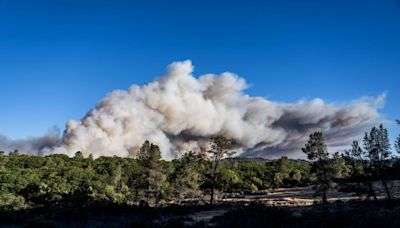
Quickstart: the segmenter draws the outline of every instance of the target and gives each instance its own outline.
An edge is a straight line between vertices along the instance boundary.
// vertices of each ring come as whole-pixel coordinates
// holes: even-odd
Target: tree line
[[[210,139],[210,151],[188,152],[180,158],[170,161],[161,160],[160,147],[148,141],[144,142],[138,153],[137,158],[101,157],[94,160],[92,156],[84,157],[81,152],[77,152],[74,157],[58,154],[46,156],[32,156],[21,154],[16,151],[8,153],[0,152],[0,209],[5,210],[15,210],[34,207],[87,205],[95,203],[152,206],[159,206],[167,204],[208,203],[213,204],[216,200],[233,193],[245,194],[267,189],[315,185],[316,195],[321,195],[323,202],[327,202],[327,193],[337,184],[354,183],[349,191],[372,198],[377,199],[376,191],[373,183],[381,183],[389,200],[393,198],[389,181],[400,177],[400,160],[392,153],[387,130],[382,125],[374,127],[365,135],[362,147],[356,140],[352,144],[351,149],[342,154],[337,153],[329,154],[322,132],[311,133],[309,140],[302,150],[310,160],[295,160],[284,157],[274,160],[231,158],[232,141],[220,135]],[[395,143],[395,149],[400,153],[400,136]]]
[[[373,127],[370,132],[366,132],[363,141],[363,146],[357,141],[353,141],[351,145],[351,149],[346,151],[341,155],[337,152],[331,155],[328,151],[322,132],[316,132],[310,135],[310,139],[302,150],[306,154],[308,159],[312,161],[312,171],[316,176],[316,194],[322,195],[322,202],[327,202],[327,192],[335,185],[338,180],[357,183],[357,186],[352,186],[350,190],[356,193],[360,196],[364,195],[368,198],[373,197],[374,200],[377,200],[377,194],[373,183],[377,181],[380,182],[386,194],[388,200],[392,200],[392,195],[391,190],[393,186],[389,187],[389,181],[398,179],[398,173],[400,169],[399,159],[392,153],[388,132],[381,123],[378,127]],[[395,150],[400,154],[400,135],[395,142]]]

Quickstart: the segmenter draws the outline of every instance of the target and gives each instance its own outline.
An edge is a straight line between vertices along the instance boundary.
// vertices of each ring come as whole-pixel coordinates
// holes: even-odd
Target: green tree
[[[210,200],[210,204],[213,204],[215,195],[216,185],[218,180],[218,176],[220,163],[224,156],[229,156],[231,155],[232,141],[228,139],[221,135],[217,135],[219,136],[213,137],[211,139],[211,150],[208,151],[209,154],[211,154],[212,161],[211,178]]]
[[[369,164],[371,175],[373,175],[380,180],[385,190],[388,199],[390,200],[392,199],[390,190],[387,183],[385,176],[383,175],[384,171],[388,168],[389,164],[389,160],[391,157],[391,153],[388,132],[386,128],[385,129],[381,123],[378,127],[373,127],[370,132],[365,134],[364,141],[364,148],[366,152],[367,156],[369,160]]]
[[[273,187],[276,188],[282,187],[284,183],[284,181],[288,179],[293,168],[292,164],[291,164],[289,159],[285,155],[278,160],[276,161],[274,173],[273,182]]]
[[[395,144],[395,148],[398,154],[399,152],[400,154],[400,135],[399,135],[396,140]],[[397,124],[400,125],[400,120],[396,120]]]
[[[353,141],[351,145],[351,149],[345,151],[344,157],[351,168],[351,177],[355,178],[357,182],[357,187],[354,189],[360,197],[366,192],[370,198],[372,196],[377,201],[377,197],[370,178],[369,171],[368,163],[364,159],[365,152],[359,145],[358,141]],[[364,186],[359,182],[360,178],[364,184]]]
[[[82,160],[83,158],[83,153],[81,151],[77,151],[74,156],[74,159],[78,160]]]
[[[317,179],[317,193],[321,193],[322,197],[322,202],[327,204],[327,193],[332,186],[332,181],[333,183],[332,176],[329,172],[331,171],[330,167],[329,154],[327,150],[327,147],[324,140],[322,132],[316,132],[311,134],[309,140],[305,146],[302,150],[307,156],[308,160],[314,161],[313,165],[313,169]]]
[[[220,166],[217,179],[218,181],[216,187],[216,188],[226,193],[227,192],[232,192],[236,189],[240,182],[240,178],[235,170],[232,170],[229,163],[225,163]],[[261,182],[262,182],[257,176],[253,176],[251,181],[253,181],[258,182],[259,185],[261,185],[260,181]]]
[[[0,194],[0,209],[3,210],[10,211],[14,211],[27,208],[29,206],[25,203],[25,199],[21,196],[15,195],[11,193],[3,193],[5,194]]]
[[[19,150],[15,149],[15,150],[10,152],[9,155],[10,156],[19,156],[20,155]]]
[[[4,151],[0,151],[0,171],[5,169],[6,163],[7,165],[8,156],[5,155]]]
[[[298,169],[294,169],[292,172],[292,179],[296,184],[300,183],[301,179],[302,179],[302,175],[300,170]]]
[[[347,165],[345,161],[342,156],[340,156],[339,152],[337,152],[333,154],[331,161],[332,171],[333,171],[332,174],[335,179],[345,178],[345,177],[349,176],[349,175],[351,171],[349,167]]]
[[[197,198],[200,194],[200,175],[198,171],[198,156],[192,152],[188,152],[179,159],[172,174],[170,176],[171,187],[173,192],[173,195],[178,201],[180,204],[182,200],[186,198]]]
[[[144,186],[146,190],[145,192],[148,204],[150,204],[151,199],[155,201],[154,203],[157,204],[163,192],[163,186],[166,180],[166,175],[163,173],[161,159],[161,154],[160,150],[158,146],[146,140],[140,149],[138,154],[138,158],[141,164],[145,168],[144,176],[143,181],[144,179]]]
[[[349,165],[351,169],[351,175],[352,177],[356,177],[362,175],[363,171],[363,164],[362,166],[363,157],[362,159],[363,151],[358,142],[359,141],[353,141],[351,145],[351,149],[349,150],[345,150],[344,157],[346,161]]]
[[[142,189],[144,187],[143,174],[145,170],[137,159],[129,159],[125,165],[124,168],[124,173],[123,178],[125,179],[127,187],[129,187],[130,191],[131,191],[132,195],[128,196],[129,200],[132,202],[138,201],[140,197],[142,197],[141,193],[143,192]]]

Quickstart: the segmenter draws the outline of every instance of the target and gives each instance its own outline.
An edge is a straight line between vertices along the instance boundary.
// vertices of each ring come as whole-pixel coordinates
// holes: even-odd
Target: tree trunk
[[[372,169],[371,164],[365,164],[365,169],[366,173],[365,174],[365,178],[369,194],[368,197],[373,196],[375,202],[376,201],[378,200],[375,192],[373,188],[373,185],[370,179],[370,178],[372,175]]]
[[[385,191],[387,195],[388,200],[391,201],[392,201],[392,199],[390,191],[387,185],[387,183],[382,177],[381,183],[382,181],[382,185],[384,186]]]
[[[382,165],[383,167],[383,162],[381,161],[378,167],[378,176],[381,181],[381,182],[384,187],[387,197],[387,198],[390,202],[392,200],[389,188],[388,189],[387,183],[383,175],[382,174],[382,169],[383,171]]]
[[[211,190],[211,196],[210,201],[210,205],[213,205],[214,198],[214,194],[215,188],[214,185]]]
[[[327,195],[326,191],[323,191],[322,196],[322,201],[324,204],[328,203],[327,199]]]
[[[212,178],[211,198],[210,201],[210,205],[212,205],[214,201],[215,189],[216,182],[217,180],[217,174],[219,162],[218,160],[213,162],[215,162],[213,169]]]
[[[216,173],[213,175],[213,178],[211,192],[210,205],[213,205],[214,201],[215,190],[216,180]],[[217,171],[213,171],[215,172]]]
[[[367,186],[369,193],[368,199],[370,196],[374,196],[373,197],[376,202],[378,200],[375,192],[373,188],[373,187],[372,183],[368,180],[367,181]]]
[[[325,164],[323,164],[323,180],[324,184],[323,189],[324,187],[322,194],[322,201],[324,204],[328,203],[327,198],[327,193],[329,184],[327,179],[327,175],[326,164],[324,161]]]

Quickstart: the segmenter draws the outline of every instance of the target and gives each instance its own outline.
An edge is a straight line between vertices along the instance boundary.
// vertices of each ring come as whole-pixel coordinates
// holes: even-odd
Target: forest
[[[73,158],[60,154],[45,156],[36,156],[26,155],[16,151],[0,153],[0,223],[18,224],[26,213],[30,215],[52,212],[60,210],[64,211],[73,208],[112,209],[116,211],[123,209],[124,213],[133,210],[137,210],[164,213],[165,208],[178,207],[219,207],[227,202],[223,200],[230,197],[256,194],[266,190],[312,186],[315,195],[321,199],[314,203],[315,207],[332,204],[329,200],[329,192],[335,188],[358,197],[360,202],[375,207],[379,203],[388,202],[392,205],[398,205],[395,180],[400,180],[400,158],[395,155],[400,152],[400,136],[391,147],[387,129],[381,124],[366,132],[362,142],[354,141],[344,153],[329,153],[322,132],[312,133],[301,151],[307,156],[307,160],[294,160],[284,156],[275,160],[235,157],[231,154],[232,141],[222,135],[210,138],[210,149],[196,152],[189,151],[180,158],[170,161],[162,160],[159,147],[148,141],[144,142],[136,158],[108,157],[100,157],[95,159],[91,156],[85,157],[78,150]],[[287,211],[258,205],[258,202],[250,202],[250,207],[258,213],[274,214],[278,213],[277,217],[284,216]],[[383,189],[383,198],[379,194],[379,189]],[[230,211],[226,216],[232,216],[235,212]]]

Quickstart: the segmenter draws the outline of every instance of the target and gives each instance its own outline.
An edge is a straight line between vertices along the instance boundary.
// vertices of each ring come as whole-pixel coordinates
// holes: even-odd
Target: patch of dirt
[[[207,224],[207,226],[213,226],[212,222],[211,224],[210,222],[216,217],[222,216],[230,210],[227,209],[210,209],[212,210],[208,210],[200,211],[196,212],[187,216],[186,217],[184,224],[186,226],[192,226],[200,223]]]

